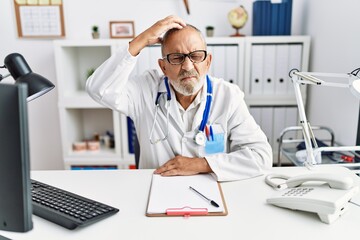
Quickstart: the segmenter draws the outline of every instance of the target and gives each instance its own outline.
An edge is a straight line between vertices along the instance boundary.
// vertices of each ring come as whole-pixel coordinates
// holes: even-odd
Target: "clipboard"
[[[220,184],[209,174],[201,174],[189,176],[182,176],[162,177],[161,175],[153,174],[147,205],[146,212],[146,217],[167,217],[182,216],[186,217],[193,216],[226,216],[228,213],[226,204]],[[203,198],[189,189],[190,185],[206,196],[217,202],[219,205],[219,209],[213,206]]]

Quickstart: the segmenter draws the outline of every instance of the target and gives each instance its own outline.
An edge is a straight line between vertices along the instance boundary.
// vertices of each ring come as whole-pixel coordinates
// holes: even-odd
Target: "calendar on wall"
[[[22,38],[51,38],[64,37],[65,35],[64,18],[62,0],[14,0],[14,4],[17,24],[18,36]]]

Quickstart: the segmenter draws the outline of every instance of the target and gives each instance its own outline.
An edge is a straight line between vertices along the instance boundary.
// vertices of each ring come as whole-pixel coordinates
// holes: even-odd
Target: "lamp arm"
[[[347,151],[345,150],[360,151],[360,146],[327,147],[318,148],[315,137],[312,131],[310,124],[307,119],[302,98],[300,89],[300,85],[308,84],[313,85],[318,85],[336,87],[349,88],[352,93],[357,97],[360,98],[360,79],[358,75],[360,68],[359,68],[347,74],[331,73],[307,72],[300,72],[295,69],[291,70],[289,74],[292,80],[295,92],[296,99],[298,107],[300,122],[302,127],[306,150],[307,156],[306,161],[303,163],[309,168],[311,168],[313,164],[316,164],[316,156],[319,152],[324,151]],[[331,82],[327,82],[317,77],[324,77],[335,78],[347,80],[346,83]],[[311,142],[313,142],[315,149],[312,146]]]
[[[294,87],[296,99],[298,107],[300,122],[303,132],[303,133],[305,144],[307,154],[307,158],[305,162],[304,163],[307,168],[311,168],[315,162],[315,158],[314,151],[312,147],[311,142],[312,140],[315,144],[317,142],[316,141],[312,132],[310,124],[307,119],[301,93],[300,87],[301,81],[300,83],[300,78],[298,74],[292,74],[291,76],[293,85]]]
[[[1,81],[6,78],[10,76],[10,74],[4,75],[0,74],[0,81]],[[0,68],[6,68],[5,64],[4,66],[0,66]]]
[[[0,73],[0,81],[1,81],[6,78],[10,76],[10,74],[5,75],[1,75]]]

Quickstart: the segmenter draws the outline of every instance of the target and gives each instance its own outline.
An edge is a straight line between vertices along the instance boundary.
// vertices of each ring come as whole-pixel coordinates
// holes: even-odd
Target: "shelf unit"
[[[55,58],[58,94],[58,99],[64,168],[69,169],[93,166],[95,167],[126,168],[134,164],[134,156],[129,151],[129,144],[128,125],[126,116],[102,106],[89,97],[85,90],[85,85],[87,77],[87,71],[92,68],[97,68],[121,46],[128,44],[128,40],[122,39],[106,39],[100,40],[75,41],[67,40],[58,40],[54,41]],[[209,74],[218,77],[222,77],[226,80],[238,85],[245,93],[245,99],[251,111],[256,115],[256,108],[273,108],[296,107],[295,97],[292,93],[280,94],[254,94],[251,89],[252,67],[252,52],[254,46],[263,45],[291,45],[298,44],[301,48],[301,58],[299,70],[307,71],[310,46],[310,38],[305,36],[293,36],[283,37],[275,36],[273,37],[251,37],[237,38],[225,37],[207,38],[208,50],[213,56],[213,62]],[[107,131],[113,133],[115,145],[114,149],[102,146],[99,151],[91,151],[73,152],[72,147],[73,143],[93,138],[97,134],[103,135]],[[160,56],[160,45],[148,47],[141,52],[138,61],[142,63],[137,65],[132,74],[140,74],[145,70],[151,68],[158,68],[157,60]],[[306,91],[303,87],[303,96],[306,101]],[[261,120],[254,118],[261,124]]]

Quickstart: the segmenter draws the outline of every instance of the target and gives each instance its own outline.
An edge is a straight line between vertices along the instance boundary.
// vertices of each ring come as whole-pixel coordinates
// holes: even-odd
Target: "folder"
[[[288,71],[289,73],[291,69],[298,69],[300,72],[302,69],[302,44],[290,44],[289,47],[289,60]],[[293,94],[294,92],[294,87],[291,81],[288,81],[288,85],[287,90],[288,94]]]
[[[282,20],[280,19],[279,18],[279,11],[281,3],[272,3],[271,6],[271,22],[270,35],[280,35],[279,32],[279,22]]]
[[[253,45],[251,48],[252,53],[251,54],[251,74],[250,93],[253,94],[258,95],[262,94],[263,84],[263,69],[264,49],[263,51],[264,45]]]
[[[291,30],[292,14],[292,0],[284,0],[286,5],[285,18],[285,34],[283,35],[291,35]]]
[[[273,145],[273,120],[274,122],[273,113],[273,107],[263,107],[261,111],[261,127],[263,131],[267,137],[268,141],[271,146]]]
[[[227,46],[225,49],[225,66],[226,70],[225,73],[226,75],[224,79],[232,83],[239,84],[237,75],[237,71],[240,66],[237,65],[240,64],[238,60],[238,46],[234,45],[236,46]]]
[[[189,176],[178,176],[164,177],[157,174],[153,174],[152,179],[147,208],[146,212],[146,216],[151,217],[182,216],[226,216],[228,213],[221,187],[219,183],[209,174],[201,174]],[[197,190],[206,197],[216,202],[220,207],[216,207],[212,205],[205,199],[189,188],[190,186]]]
[[[225,61],[225,46],[213,46],[213,56],[212,60],[213,70],[213,76],[218,77],[225,77],[225,69],[224,65]]]
[[[283,94],[281,95],[287,94],[287,85],[292,83],[291,82],[289,75],[289,71],[288,66],[289,62],[288,57],[289,59],[289,52],[288,54],[289,45],[287,44],[279,44],[277,45],[276,54],[276,60],[275,81],[275,94],[279,95]]]
[[[275,92],[275,69],[276,45],[270,44],[272,45],[264,45],[264,49],[263,70],[263,93],[266,94],[274,94]]]
[[[286,116],[285,118],[286,112],[286,108],[288,107],[275,107],[274,110],[274,119],[273,124],[274,122],[273,133],[273,143],[272,148],[273,146],[273,151],[277,153],[278,152],[279,140],[280,134],[285,127],[286,127]],[[277,159],[274,159],[274,164],[276,160],[277,162]]]

